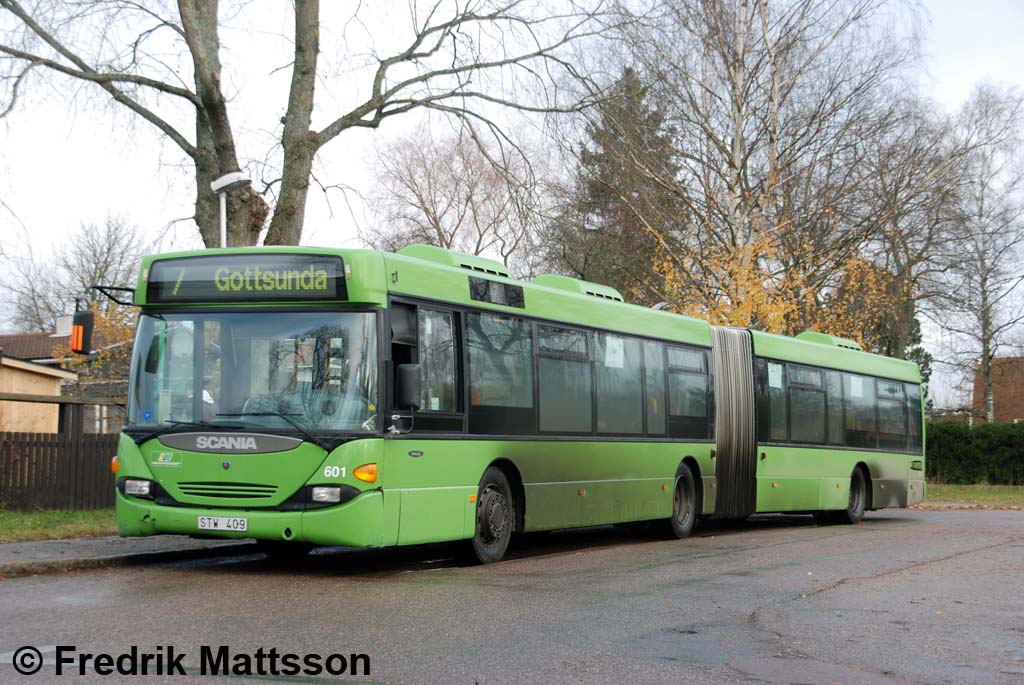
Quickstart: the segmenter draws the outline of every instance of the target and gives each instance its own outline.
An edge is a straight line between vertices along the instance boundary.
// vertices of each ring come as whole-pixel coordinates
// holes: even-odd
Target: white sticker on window
[[[782,364],[768,363],[768,380],[770,388],[774,388],[781,389],[783,386],[782,373],[783,369]]]
[[[605,356],[604,365],[609,368],[624,368],[624,339],[612,336],[605,337]]]
[[[437,397],[430,397],[430,408],[434,411],[438,411],[440,407],[440,399]]]
[[[850,376],[850,396],[853,398],[863,398],[863,378],[859,376]]]

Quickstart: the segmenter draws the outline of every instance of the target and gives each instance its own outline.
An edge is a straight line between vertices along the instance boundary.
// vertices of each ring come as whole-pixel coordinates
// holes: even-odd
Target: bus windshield
[[[207,313],[141,314],[133,356],[128,416],[131,426],[162,426],[224,423],[249,428],[278,431],[324,431],[373,432],[377,425],[377,359],[375,315],[369,312],[234,312]]]

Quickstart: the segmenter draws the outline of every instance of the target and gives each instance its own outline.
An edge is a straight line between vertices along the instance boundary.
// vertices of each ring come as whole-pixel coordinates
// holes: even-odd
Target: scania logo
[[[226,460],[222,461],[222,467],[225,471],[229,469],[231,465],[230,461]]]
[[[196,449],[201,450],[221,450],[225,449],[236,450],[257,450],[258,446],[255,438],[250,436],[232,436],[202,435],[196,437],[195,442]]]
[[[228,454],[275,453],[295,449],[302,443],[301,439],[292,437],[257,433],[196,433],[188,432],[162,435],[158,438],[165,447],[175,450]]]

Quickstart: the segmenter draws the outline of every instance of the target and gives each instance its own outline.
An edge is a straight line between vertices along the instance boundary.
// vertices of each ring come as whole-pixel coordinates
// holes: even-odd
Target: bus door
[[[442,441],[447,437],[464,433],[464,405],[460,350],[460,312],[441,306],[393,303],[390,313],[392,370],[402,363],[418,363],[421,368],[421,392],[420,405],[412,421],[404,423],[402,430],[410,430],[423,439],[409,438],[390,442],[386,497],[399,497],[398,544],[408,544],[464,538],[467,523],[468,492],[475,493],[478,474],[473,474],[463,483],[456,482],[460,472],[451,457],[454,450]]]
[[[715,374],[716,470],[717,483],[715,514],[727,518],[741,518],[754,512],[756,507],[756,438],[755,429],[752,343],[751,334],[745,329],[712,326],[712,340]]]

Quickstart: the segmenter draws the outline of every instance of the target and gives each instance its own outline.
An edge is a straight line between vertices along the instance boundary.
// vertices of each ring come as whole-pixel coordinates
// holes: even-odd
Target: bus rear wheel
[[[850,491],[848,507],[844,510],[820,512],[815,515],[815,519],[820,523],[829,523],[851,525],[860,522],[863,518],[866,510],[868,498],[867,487],[867,479],[862,468],[858,467],[851,473],[850,486]]]
[[[477,498],[475,534],[469,542],[469,560],[484,564],[494,563],[502,559],[508,547],[513,531],[515,519],[515,503],[508,480],[503,471],[499,468],[492,466],[486,470],[480,482]]]
[[[673,539],[683,539],[689,536],[696,522],[697,510],[696,481],[690,467],[682,465],[677,472],[675,480],[675,486],[673,494],[673,501],[672,516],[666,521],[662,521],[661,528],[666,538]]]
[[[867,490],[867,480],[862,469],[858,467],[854,469],[851,475],[849,503],[847,509],[836,513],[836,521],[841,524],[855,524],[863,519],[867,504],[868,497]]]

